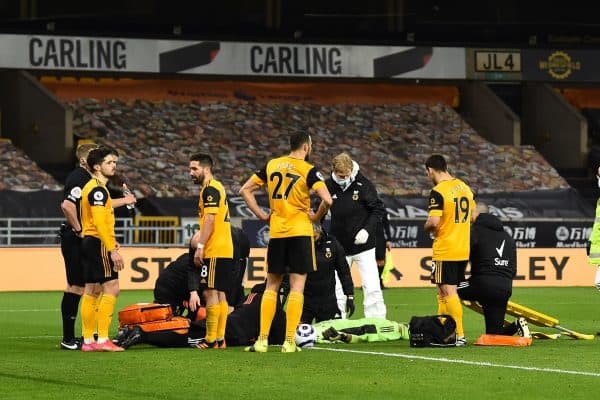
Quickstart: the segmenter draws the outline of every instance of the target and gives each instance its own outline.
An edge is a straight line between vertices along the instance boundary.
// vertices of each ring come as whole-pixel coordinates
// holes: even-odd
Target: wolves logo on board
[[[573,61],[570,55],[562,51],[556,51],[550,55],[546,61],[541,61],[539,64],[541,70],[548,70],[548,73],[554,78],[560,80],[566,79],[571,75],[573,71],[579,71],[581,68],[581,61]]]

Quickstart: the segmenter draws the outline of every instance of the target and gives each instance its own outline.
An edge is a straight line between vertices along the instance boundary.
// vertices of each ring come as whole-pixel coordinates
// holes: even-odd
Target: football
[[[316,341],[316,333],[313,327],[309,324],[301,324],[297,326],[295,339],[296,345],[303,348],[313,347]]]

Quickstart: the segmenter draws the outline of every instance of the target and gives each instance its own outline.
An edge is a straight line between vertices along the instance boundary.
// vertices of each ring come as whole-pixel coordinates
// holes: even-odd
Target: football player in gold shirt
[[[462,320],[463,313],[462,306],[457,291],[457,285],[465,280],[464,275],[469,258],[470,248],[470,226],[475,205],[472,192],[468,185],[449,174],[445,158],[441,155],[436,154],[429,157],[425,163],[427,174],[433,182],[434,186],[430,193],[428,206],[429,214],[424,226],[425,230],[433,237],[433,260],[432,282],[437,284],[438,314],[450,314],[456,322],[457,328],[457,347],[466,345]]]
[[[109,178],[115,174],[118,157],[118,153],[113,149],[106,147],[101,147],[90,151],[86,160],[92,174],[92,179],[83,187],[81,196],[82,248],[82,260],[85,284],[81,307],[82,328],[84,342],[82,346],[82,351],[123,351],[124,349],[113,344],[108,335],[114,309],[119,292],[118,272],[124,268],[124,261],[119,252],[120,245],[116,240],[114,227],[115,223],[112,200],[106,185]],[[93,336],[97,326],[98,338],[97,343]]]
[[[289,270],[290,282],[290,292],[287,302],[286,338],[281,352],[294,352],[299,351],[295,343],[295,331],[300,320],[304,302],[303,291],[308,271],[315,270],[315,258],[313,240],[312,221],[319,221],[327,212],[332,203],[332,198],[326,186],[322,174],[307,160],[312,150],[312,142],[309,133],[295,133],[290,138],[290,151],[289,155],[272,159],[262,168],[255,172],[240,189],[240,193],[250,209],[260,220],[269,221],[270,229],[270,239],[267,250],[267,282],[261,305],[260,333],[257,342],[245,350],[253,352],[268,352],[268,336],[275,311],[277,294],[284,276]],[[254,191],[266,184],[271,214],[265,212],[257,203]],[[322,200],[321,205],[315,214],[310,208],[310,190],[314,191]]]
[[[201,185],[198,207],[200,233],[194,256],[194,265],[200,269],[200,283],[206,303],[206,335],[204,339],[197,347],[201,349],[216,348],[225,349],[225,335],[227,316],[229,310],[225,292],[231,290],[234,266],[233,257],[233,247],[229,211],[226,192],[222,184],[214,178],[213,173],[214,162],[209,154],[200,153],[192,155],[189,164],[190,175],[194,182]],[[201,305],[197,290],[190,293],[189,305],[192,312]]]

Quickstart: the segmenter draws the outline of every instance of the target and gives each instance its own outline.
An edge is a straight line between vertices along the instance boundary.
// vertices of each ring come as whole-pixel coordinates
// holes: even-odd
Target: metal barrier
[[[177,244],[182,236],[181,233],[180,218],[177,216],[136,216],[134,218],[133,223],[136,228],[134,234],[134,243],[148,243],[171,244]],[[142,230],[138,228],[170,228],[157,230],[153,229],[149,230]]]
[[[25,218],[0,218],[0,247],[30,247],[56,245],[60,243],[59,231],[64,219],[60,218],[47,218],[43,219]],[[116,239],[120,244],[130,246],[177,247],[188,245],[183,241],[185,227],[177,225],[165,227],[155,226],[135,226],[131,218],[116,218],[115,226]],[[167,242],[164,238],[173,238]]]
[[[517,247],[532,248],[538,247],[545,248],[586,247],[592,228],[593,220],[586,218],[567,219],[561,218],[525,218],[516,220],[503,220],[506,230],[514,239]],[[131,218],[117,218],[115,228],[117,240],[120,244],[131,246],[176,247],[186,246],[195,228],[188,223],[180,222],[178,217],[169,217],[171,221],[169,226],[136,226]],[[29,218],[0,218],[0,247],[17,246],[40,246],[57,245],[59,241],[58,232],[63,219],[59,218],[34,219]],[[395,247],[428,247],[432,244],[429,236],[423,229],[423,219],[391,219],[392,241]],[[243,220],[239,219],[233,225],[242,226],[254,247],[261,247],[266,244],[257,242],[257,238],[265,239],[269,231],[264,229],[267,224],[261,221],[247,219]],[[147,217],[153,219],[157,217]]]

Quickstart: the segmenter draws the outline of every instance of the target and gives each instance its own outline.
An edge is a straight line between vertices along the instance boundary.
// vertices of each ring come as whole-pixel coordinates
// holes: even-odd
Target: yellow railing
[[[142,229],[135,230],[133,243],[145,243],[168,244],[175,244],[179,243],[179,239],[178,234],[180,230],[180,220],[178,216],[134,216],[134,226],[142,228],[163,228],[159,230],[153,229],[146,230]],[[173,227],[173,229],[165,229],[165,228]]]

